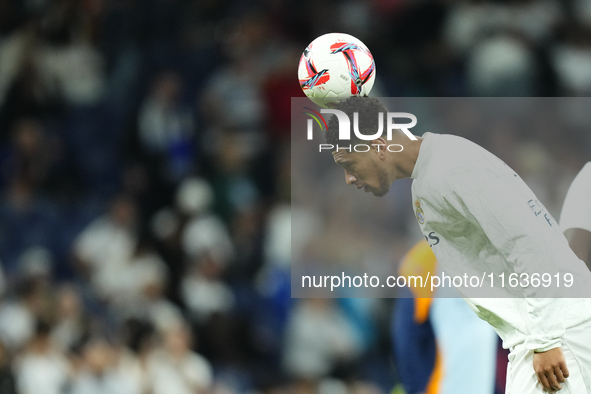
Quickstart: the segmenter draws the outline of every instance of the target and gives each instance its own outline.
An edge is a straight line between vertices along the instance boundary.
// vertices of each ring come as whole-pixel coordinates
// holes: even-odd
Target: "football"
[[[362,41],[350,35],[341,33],[330,33],[318,37],[305,48],[300,60],[298,70],[299,83],[306,96],[319,106],[327,108],[333,107],[341,101],[355,95],[364,96],[368,95],[375,81],[376,69],[373,57],[369,50]]]

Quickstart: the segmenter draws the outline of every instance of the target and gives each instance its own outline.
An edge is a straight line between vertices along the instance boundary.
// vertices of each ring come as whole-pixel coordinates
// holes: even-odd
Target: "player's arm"
[[[591,271],[591,234],[588,230],[577,228],[569,228],[564,233],[568,241],[571,248],[577,256],[586,263]]]
[[[538,203],[534,196],[524,198],[530,191],[520,178],[514,175],[509,169],[493,170],[476,166],[467,166],[451,173],[445,180],[447,190],[445,194],[450,196],[448,202],[465,218],[483,229],[487,237],[504,259],[518,275],[525,274],[531,278],[532,274],[554,273],[559,272],[559,262],[554,258],[562,256],[555,249],[569,251],[568,246],[556,222],[545,211],[541,203],[532,209],[532,205]],[[539,379],[547,390],[557,390],[568,374],[564,357],[560,348],[561,338],[565,331],[564,320],[564,299],[540,295],[539,289],[531,287],[523,288],[523,295],[527,302],[528,320],[527,324],[529,333],[525,343],[527,348],[536,352],[534,366]]]
[[[574,179],[568,191],[562,208],[560,220],[560,225],[569,242],[570,247],[580,259],[584,261],[591,270],[591,163],[587,163]]]

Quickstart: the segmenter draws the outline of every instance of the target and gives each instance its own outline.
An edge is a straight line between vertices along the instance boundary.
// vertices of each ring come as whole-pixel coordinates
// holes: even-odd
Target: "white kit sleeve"
[[[560,262],[570,257],[564,254],[563,247],[567,247],[566,241],[559,238],[563,238],[558,225],[523,181],[508,167],[496,166],[490,167],[474,165],[454,169],[446,174],[443,193],[446,201],[460,215],[481,228],[486,236],[505,261],[510,270],[518,274],[526,273],[530,278],[532,274],[555,273],[559,271]],[[525,344],[529,350],[544,351],[560,346],[561,338],[565,330],[564,321],[564,299],[545,296],[551,292],[539,293],[548,290],[530,286],[521,289],[527,302],[527,311],[529,318],[527,325],[529,333]]]
[[[560,226],[563,231],[576,228],[586,230],[591,232],[591,162],[588,162],[575,178],[572,183],[567,193],[562,209],[560,219]]]

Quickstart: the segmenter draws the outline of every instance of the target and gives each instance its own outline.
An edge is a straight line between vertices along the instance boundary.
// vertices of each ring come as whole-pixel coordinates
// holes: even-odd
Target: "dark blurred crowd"
[[[318,35],[337,30],[357,36],[370,48],[378,64],[374,96],[492,96],[585,95],[591,92],[591,1],[528,0],[435,2],[402,0],[341,1],[273,0],[0,0],[0,293],[0,385],[2,393],[39,394],[316,393],[381,393],[396,384],[388,340],[389,300],[295,300],[290,298],[291,198],[290,157],[290,98],[303,96],[297,82],[297,66],[302,49]]]

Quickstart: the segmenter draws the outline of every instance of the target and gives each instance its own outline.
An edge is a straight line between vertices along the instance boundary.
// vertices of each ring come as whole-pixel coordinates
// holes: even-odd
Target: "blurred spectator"
[[[199,323],[205,323],[215,314],[227,314],[233,306],[234,302],[234,296],[228,285],[222,281],[222,275],[224,268],[224,264],[219,262],[214,256],[208,253],[196,256],[189,266],[189,271],[185,276],[182,283],[182,290],[183,300],[194,320]]]
[[[134,253],[127,264],[122,270],[119,280],[119,287],[112,302],[121,307],[121,312],[125,314],[132,310],[136,307],[145,303],[145,297],[150,286],[160,286],[167,281],[168,274],[166,265],[156,252],[152,248],[150,239],[146,237],[141,237],[138,242]]]
[[[566,26],[563,39],[554,48],[552,52],[552,61],[556,70],[561,87],[565,95],[579,95],[583,96],[591,93],[591,72],[588,70],[591,65],[591,27],[575,25]]]
[[[562,17],[562,9],[558,3],[550,0],[513,0],[505,2],[470,1],[457,1],[451,5],[445,27],[445,37],[452,48],[460,54],[465,54],[489,35],[502,31],[518,33],[534,43],[543,43],[550,39],[553,29]]]
[[[173,208],[165,207],[153,215],[150,221],[150,230],[155,240],[155,245],[168,266],[170,274],[170,279],[168,291],[169,297],[176,302],[180,302],[180,282],[185,270],[185,255],[181,243],[182,224],[185,219],[180,216]]]
[[[180,184],[177,190],[175,202],[178,210],[181,214],[190,218],[209,211],[211,209],[214,198],[213,190],[206,180],[192,177],[185,180]]]
[[[73,394],[141,394],[141,388],[138,384],[137,380],[132,378],[129,373],[133,371],[133,368],[127,368],[119,371],[116,367],[117,356],[115,351],[109,344],[102,340],[93,340],[85,345],[83,352],[83,365],[81,369],[73,380],[70,391]]]
[[[42,321],[38,321],[34,334],[23,353],[17,361],[16,368],[17,384],[19,393],[24,394],[46,393],[49,394],[61,394],[65,390],[69,380],[71,371],[67,360],[54,344],[51,339],[50,334],[51,327],[46,323]]]
[[[496,3],[491,2],[469,1],[458,1],[450,8],[444,29],[445,38],[449,46],[460,55],[464,55],[476,45],[481,39],[494,30],[494,26],[499,20],[499,16],[500,6]]]
[[[359,354],[360,348],[356,338],[356,332],[337,305],[332,299],[302,299],[295,307],[291,313],[286,331],[286,337],[284,359],[285,367],[290,375],[304,379],[317,379],[333,372],[342,363],[352,362]]]
[[[172,73],[163,73],[155,78],[150,96],[145,100],[139,112],[139,141],[144,152],[161,163],[158,169],[162,177],[170,181],[178,181],[192,173],[196,155],[195,150],[194,121],[192,111],[181,103],[183,81],[179,75]]]
[[[137,227],[137,209],[133,201],[125,197],[119,197],[112,201],[108,213],[96,219],[85,228],[78,236],[74,244],[74,256],[81,272],[89,278],[99,295],[107,298],[113,295],[120,278],[136,247],[137,237],[136,231]]]
[[[70,285],[64,285],[58,291],[56,296],[57,300],[55,322],[51,334],[53,341],[59,346],[62,351],[70,351],[81,342],[87,333],[89,324],[83,310],[81,295],[77,289]]]
[[[182,238],[183,249],[187,256],[197,256],[201,254],[208,253],[214,255],[214,258],[223,264],[227,264],[234,256],[234,248],[229,234],[224,223],[214,215],[210,211],[213,201],[213,191],[208,183],[201,179],[190,178],[184,181],[179,188],[176,201],[179,211],[188,217],[188,221],[183,231]]]
[[[182,321],[182,311],[166,297],[166,290],[168,283],[168,273],[163,261],[143,239],[138,245],[138,249],[134,257],[120,273],[119,284],[121,285],[111,302],[115,309],[122,318],[131,318],[146,321],[159,330],[164,330]]]
[[[3,303],[0,307],[0,338],[7,348],[12,351],[19,350],[32,338],[36,331],[36,322],[38,317],[40,317],[45,305],[46,297],[45,289],[41,283],[34,279],[25,279],[19,285],[17,291],[17,298]]]
[[[523,41],[508,35],[497,35],[483,41],[473,52],[469,59],[468,68],[468,81],[474,95],[479,96],[518,96],[516,97],[536,95],[535,84],[538,72],[532,51]]]
[[[267,26],[265,21],[255,17],[243,21],[235,20],[230,20],[226,22],[236,24],[237,35],[229,37],[226,47],[231,58],[228,64],[220,68],[210,77],[202,100],[205,106],[204,111],[210,120],[223,127],[235,128],[242,131],[257,131],[262,125],[265,114],[265,108],[260,88],[265,69],[260,67],[260,59],[254,56],[254,52],[249,51],[249,47],[260,45],[267,37],[263,34]],[[252,133],[252,139],[258,136]]]
[[[54,6],[49,8],[40,27],[41,47],[38,51],[42,73],[57,82],[61,94],[69,104],[76,106],[87,106],[96,104],[103,97],[105,86],[105,61],[94,42],[94,30],[93,26],[95,14],[88,3],[80,3],[67,0],[57,1]]]
[[[35,119],[22,119],[14,125],[13,140],[14,140],[12,152],[2,164],[3,176],[4,182],[10,181],[13,177],[18,176],[26,179],[36,189],[46,185],[51,167],[51,151],[47,149],[47,142],[44,137],[41,126]]]
[[[148,368],[153,394],[205,394],[212,385],[213,376],[211,367],[207,360],[191,350],[191,332],[187,326],[182,325],[166,329],[162,334],[162,344],[150,357],[148,361]]]
[[[41,247],[31,247],[24,251],[19,258],[19,273],[22,278],[31,278],[45,282],[49,285],[52,278],[53,262],[53,258],[51,253],[47,248]]]
[[[250,172],[254,153],[251,147],[241,134],[233,132],[222,133],[219,139],[215,157],[213,157],[214,167],[210,178],[216,195],[215,210],[225,222],[229,222],[232,217],[242,210],[248,209],[253,207],[260,195],[259,191],[252,178]]]

